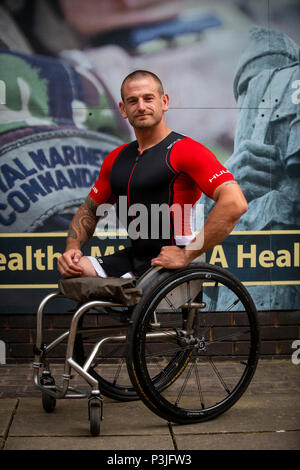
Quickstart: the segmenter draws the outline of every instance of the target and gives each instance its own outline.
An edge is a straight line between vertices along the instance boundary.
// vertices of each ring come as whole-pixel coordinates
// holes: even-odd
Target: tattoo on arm
[[[235,180],[230,180],[223,183],[218,186],[217,187],[214,192],[212,199],[216,202],[218,199],[223,187],[225,186],[235,184],[233,185],[238,185],[237,181]]]
[[[88,196],[83,204],[80,206],[71,223],[68,234],[68,237],[78,240],[83,244],[91,238],[94,232],[98,219],[96,212],[98,204],[95,202]]]

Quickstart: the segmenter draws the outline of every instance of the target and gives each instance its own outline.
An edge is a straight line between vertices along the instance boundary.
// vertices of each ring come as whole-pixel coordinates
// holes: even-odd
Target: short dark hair
[[[163,96],[164,92],[163,85],[160,79],[157,75],[152,72],[145,70],[135,70],[126,76],[123,81],[121,87],[121,95],[123,102],[124,100],[124,96],[123,91],[125,82],[129,80],[135,80],[133,79],[149,76],[151,77],[157,82],[159,94]]]

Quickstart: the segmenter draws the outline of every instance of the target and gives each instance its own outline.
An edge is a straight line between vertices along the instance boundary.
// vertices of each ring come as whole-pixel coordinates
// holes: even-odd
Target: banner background
[[[232,171],[243,190],[250,208],[224,243],[207,254],[207,261],[225,267],[245,283],[259,310],[294,310],[299,308],[299,241],[300,225],[299,196],[300,140],[299,3],[295,1],[253,0],[249,2],[212,0],[208,2],[157,0],[122,2],[62,1],[21,2],[15,9],[10,2],[1,7],[0,90],[0,277],[1,313],[33,313],[46,293],[55,288],[59,276],[56,267],[58,253],[63,253],[67,229],[73,215],[88,193],[108,152],[117,146],[134,138],[132,131],[120,116],[118,109],[120,83],[127,74],[138,68],[151,70],[161,78],[171,102],[167,117],[168,127],[202,142]],[[83,251],[106,254],[127,244],[127,240],[99,240],[96,235]],[[206,216],[213,203],[203,196]]]

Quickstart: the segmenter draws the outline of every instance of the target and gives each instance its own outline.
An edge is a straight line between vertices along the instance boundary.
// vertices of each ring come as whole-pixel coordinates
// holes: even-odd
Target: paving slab
[[[150,449],[161,450],[174,450],[174,447],[171,436],[125,436],[105,436],[101,435],[96,437],[87,436],[77,437],[9,437],[5,444],[4,450],[76,450],[146,450]]]
[[[58,400],[54,412],[50,413],[46,413],[42,407],[41,400],[37,398],[25,398],[21,397],[20,402],[9,433],[9,437],[32,436],[83,436],[90,435],[90,430],[88,418],[88,409],[87,400],[75,399],[64,399]],[[134,435],[138,436],[147,435],[170,435],[168,423],[164,420],[155,415],[140,402],[132,402],[122,403],[109,401],[104,403],[104,419],[101,424],[101,436],[111,436]]]
[[[140,401],[133,402],[127,403],[108,402],[104,405],[105,413],[105,424],[103,420],[103,428],[102,435],[130,435],[132,434],[140,436],[145,435],[169,435],[170,433],[169,427],[167,421],[157,416],[151,411]]]
[[[12,418],[18,404],[18,399],[8,398],[1,398],[0,403],[0,436],[1,438],[5,438],[7,434]]]
[[[300,392],[300,365],[294,365],[291,360],[267,359],[260,359],[256,371],[248,389],[246,390],[253,394],[268,394],[272,393],[289,394]]]
[[[235,433],[225,433],[209,434],[182,436],[177,436],[176,441],[178,450],[300,450],[300,431],[288,431],[286,432],[279,432]]]
[[[255,432],[278,431],[296,431],[300,430],[300,392],[293,395],[264,394],[258,395],[253,395],[246,392],[238,402],[234,406],[218,417],[212,420],[197,424],[183,425],[172,425],[173,432],[175,436],[182,434],[192,434],[211,433],[216,432],[220,433],[227,432]]]

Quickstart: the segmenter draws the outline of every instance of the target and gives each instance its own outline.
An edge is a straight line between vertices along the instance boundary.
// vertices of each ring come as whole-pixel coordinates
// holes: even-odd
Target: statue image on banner
[[[248,203],[248,211],[241,218],[235,228],[236,231],[250,230],[254,231],[273,230],[300,230],[300,187],[299,183],[300,169],[300,81],[299,46],[284,33],[274,30],[269,30],[255,26],[250,30],[248,43],[239,60],[234,82],[234,93],[239,111],[234,143],[234,154],[226,161],[226,166],[236,177],[244,193]],[[249,287],[249,291],[258,305],[273,308],[293,309],[299,306],[300,295],[299,286],[270,286]],[[207,210],[211,208],[211,202],[207,201]]]
[[[277,31],[255,27],[250,30],[248,47],[240,58],[234,84],[234,92],[240,112],[235,136],[234,153],[226,165],[237,177],[242,187],[250,208],[235,228],[241,230],[296,229],[300,227],[299,185],[300,167],[300,106],[296,103],[295,90],[298,86],[300,96],[300,80],[299,47],[286,35]]]

